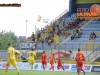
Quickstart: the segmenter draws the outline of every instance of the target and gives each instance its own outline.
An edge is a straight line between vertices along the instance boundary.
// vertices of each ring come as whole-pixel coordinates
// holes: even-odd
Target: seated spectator
[[[92,42],[92,41],[89,37],[88,42]]]
[[[100,18],[98,18],[98,21],[100,21]]]
[[[80,28],[79,33],[81,36],[82,34],[82,30]]]
[[[79,38],[80,37],[78,33],[76,33],[75,38]]]
[[[49,38],[48,43],[48,45],[51,45],[51,38]]]
[[[91,40],[92,39],[96,38],[96,35],[93,31],[90,35]]]
[[[71,39],[71,41],[74,40],[75,36],[75,34],[72,34]]]
[[[70,35],[69,31],[67,29],[65,34],[66,36]]]

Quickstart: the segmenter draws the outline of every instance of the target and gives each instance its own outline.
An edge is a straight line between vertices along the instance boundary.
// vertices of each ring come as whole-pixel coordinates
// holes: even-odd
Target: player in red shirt
[[[57,59],[56,57],[57,63],[57,68],[59,71],[60,67],[65,71],[63,66],[62,63],[62,59],[60,55],[59,54]]]
[[[51,66],[49,70],[51,70],[51,68],[54,72],[54,66],[55,58],[54,54],[49,57],[50,63]]]
[[[42,61],[41,62],[43,66],[44,72],[45,70],[46,65],[47,67],[47,56],[44,50],[43,53],[41,55],[41,59]]]
[[[80,49],[78,49],[78,53],[76,55],[76,64],[78,75],[80,75],[80,71],[83,71],[84,75],[85,75],[85,71],[82,69],[84,60],[84,55],[81,51],[80,53]]]

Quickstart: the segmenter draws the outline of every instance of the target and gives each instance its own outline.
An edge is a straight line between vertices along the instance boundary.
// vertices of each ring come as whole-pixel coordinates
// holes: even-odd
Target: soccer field
[[[19,75],[77,75],[77,73],[71,72],[59,72],[45,71],[31,71],[27,70],[29,71],[24,70],[24,71],[21,70]],[[17,75],[16,70],[9,70],[7,74],[5,75]],[[94,73],[90,72],[92,73],[86,73],[86,75],[100,75],[99,73]],[[0,70],[0,75],[4,75],[3,72],[4,74],[4,70]],[[80,74],[83,75],[83,73]]]

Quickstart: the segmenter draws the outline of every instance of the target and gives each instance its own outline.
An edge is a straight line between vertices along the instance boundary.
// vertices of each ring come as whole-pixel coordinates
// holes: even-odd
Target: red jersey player
[[[42,61],[41,62],[43,66],[44,72],[45,70],[46,65],[47,67],[47,61],[46,63],[47,59],[47,56],[44,50],[43,53],[42,52],[41,57]]]
[[[63,66],[62,63],[62,59],[60,55],[59,54],[57,59],[56,57],[57,63],[57,68],[59,71],[60,67],[65,71]]]
[[[76,55],[76,64],[78,75],[80,75],[80,71],[83,71],[84,75],[85,75],[85,71],[81,68],[83,67],[84,55],[81,51],[80,53],[80,49],[78,49],[78,53]]]
[[[51,68],[54,72],[54,66],[55,58],[54,54],[49,57],[50,61],[50,64],[51,66],[49,70],[51,70]]]

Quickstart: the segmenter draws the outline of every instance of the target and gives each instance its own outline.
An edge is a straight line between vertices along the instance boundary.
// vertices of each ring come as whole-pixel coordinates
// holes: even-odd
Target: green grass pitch
[[[49,71],[38,71],[32,70],[34,71],[28,70],[20,70],[20,74],[18,75],[77,75],[77,73],[73,72],[59,72],[53,71],[55,72]],[[17,75],[17,74],[16,70],[8,70],[8,73],[6,74],[5,75]],[[94,73],[90,72],[92,73],[86,73],[86,75],[100,75],[99,73]],[[0,70],[0,75],[4,75],[5,74],[3,74],[5,70]],[[83,75],[83,73],[80,74]]]

